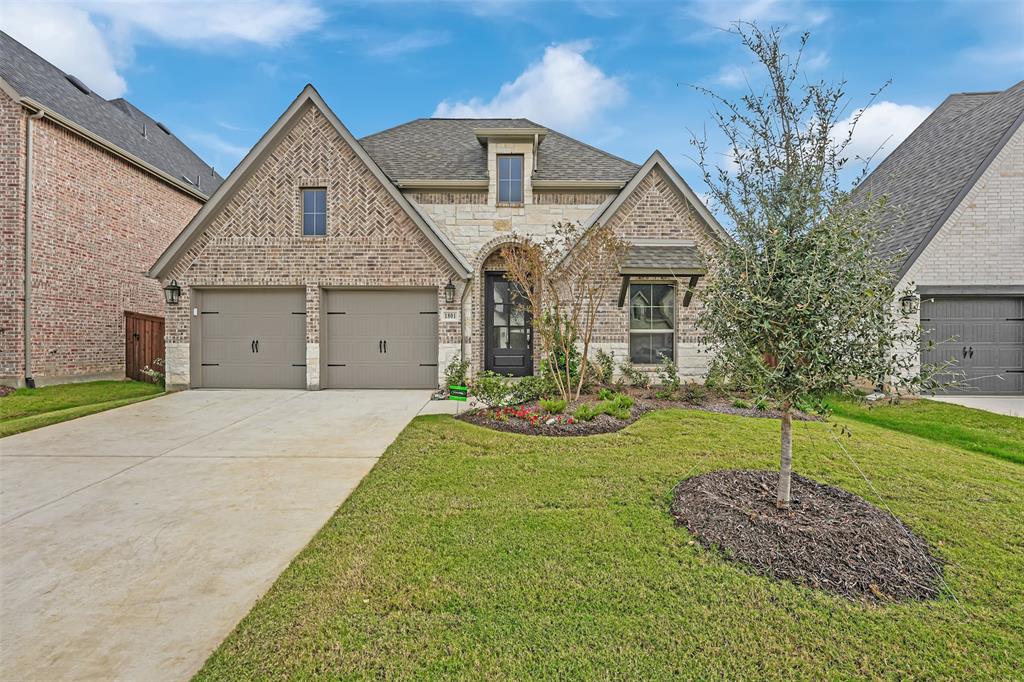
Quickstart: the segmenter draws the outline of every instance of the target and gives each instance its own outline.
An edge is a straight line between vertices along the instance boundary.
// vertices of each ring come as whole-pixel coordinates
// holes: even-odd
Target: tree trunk
[[[792,417],[790,404],[786,403],[783,407],[781,422],[781,446],[780,473],[777,491],[777,499],[776,504],[778,509],[787,509],[790,504],[791,475],[792,471]]]

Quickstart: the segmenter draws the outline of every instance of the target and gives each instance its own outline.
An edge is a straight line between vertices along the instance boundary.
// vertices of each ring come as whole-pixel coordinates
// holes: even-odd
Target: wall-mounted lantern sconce
[[[181,287],[177,284],[176,280],[172,280],[164,289],[166,304],[177,305],[180,299]]]
[[[900,298],[901,309],[903,314],[908,316],[918,312],[920,300],[916,294],[911,293]]]
[[[450,277],[447,284],[444,288],[445,298],[446,303],[453,303],[455,299],[456,288]]]

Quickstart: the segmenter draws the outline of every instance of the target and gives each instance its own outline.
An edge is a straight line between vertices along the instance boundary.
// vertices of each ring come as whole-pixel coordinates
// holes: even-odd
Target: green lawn
[[[828,402],[836,415],[861,422],[880,426],[935,441],[954,445],[969,450],[1024,463],[1024,419],[928,400],[907,401],[898,405],[873,404],[851,399],[834,399]]]
[[[556,439],[498,433],[441,416],[418,417],[389,449],[363,482],[197,674],[198,680],[443,678],[500,679],[925,679],[1017,679],[1024,648],[1024,466],[866,424],[849,422],[852,436],[839,439],[901,518],[930,541],[948,564],[946,574],[952,593],[932,602],[878,606],[856,603],[749,573],[696,545],[668,514],[671,489],[685,476],[720,468],[777,467],[778,422],[690,411],[652,412],[617,435]],[[799,472],[874,499],[870,489],[837,444],[827,423],[796,423],[795,464]]]
[[[90,382],[56,385],[32,389],[22,388],[7,396],[0,398],[0,437],[6,436],[91,414],[153,397],[162,393],[162,388],[154,384],[131,381],[95,381]]]

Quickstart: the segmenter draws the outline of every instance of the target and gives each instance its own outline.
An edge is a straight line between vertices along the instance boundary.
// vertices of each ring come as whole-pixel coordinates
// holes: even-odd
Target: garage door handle
[[[379,340],[379,354],[382,353],[383,353],[383,340]]]
[[[968,356],[969,358],[973,358],[973,346],[972,346],[970,347],[969,348],[969,354]]]
[[[258,353],[259,353],[259,341],[257,338],[255,341],[255,352]]]
[[[251,353],[255,353],[256,351],[256,342],[254,338],[251,342]]]
[[[963,347],[962,350],[962,357],[965,358],[967,357],[967,347]]]
[[[386,354],[387,352],[387,342],[385,339],[383,342],[384,353]]]

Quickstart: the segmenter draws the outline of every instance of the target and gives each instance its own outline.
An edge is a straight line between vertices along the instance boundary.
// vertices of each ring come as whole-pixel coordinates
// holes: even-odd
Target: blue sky
[[[892,82],[864,117],[853,150],[892,149],[951,91],[1004,89],[1024,77],[1024,2],[988,0],[910,1],[900,2],[743,0],[732,2],[407,2],[341,3],[295,0],[276,2],[27,2],[4,0],[0,27],[106,97],[124,96],[165,124],[225,176],[307,83],[311,82],[357,137],[415,118],[434,115],[526,116],[638,163],[660,148],[699,192],[702,187],[690,158],[689,132],[710,125],[709,101],[691,86],[704,84],[732,98],[761,77],[733,36],[720,30],[739,18],[784,27],[793,39],[803,29],[813,34],[806,58],[808,76],[847,81],[852,110],[868,103],[869,94],[890,78]]]

